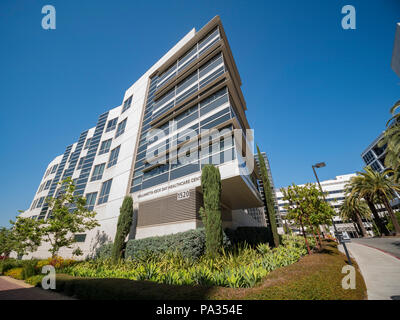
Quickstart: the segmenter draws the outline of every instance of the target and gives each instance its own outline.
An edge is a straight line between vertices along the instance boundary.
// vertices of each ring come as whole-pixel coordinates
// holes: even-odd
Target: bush
[[[164,236],[152,237],[141,239],[129,240],[126,247],[125,257],[133,259],[143,259],[148,256],[151,255],[177,251],[185,258],[197,259],[205,253],[205,247],[206,237],[204,228],[199,228],[197,229],[188,231]],[[224,233],[223,241],[224,247],[227,248],[230,246],[230,242],[227,236]]]
[[[23,280],[23,268],[21,267],[17,267],[19,268],[13,268],[9,270],[4,273],[6,276],[10,276],[11,277],[19,280]]]
[[[104,244],[96,249],[95,256],[96,259],[106,259],[111,258],[112,254],[113,247],[113,243],[108,243]]]
[[[114,240],[114,244],[112,250],[112,258],[114,263],[116,263],[123,258],[123,252],[125,245],[125,240],[130,230],[132,224],[133,212],[133,199],[129,196],[125,196],[122,205],[120,209],[120,214],[118,219],[116,235]]]
[[[267,244],[259,244],[255,249],[246,244],[237,246],[232,249],[224,250],[213,258],[206,254],[195,260],[183,257],[178,251],[174,253],[169,251],[162,253],[143,255],[138,258],[128,259],[115,265],[110,260],[93,260],[79,263],[64,269],[63,272],[73,276],[96,278],[116,278],[136,280],[145,280],[160,283],[178,285],[192,285],[238,287],[252,287],[271,271],[277,268],[291,264],[298,261],[300,257],[308,254],[302,237],[283,237],[284,244],[272,250]],[[69,288],[64,291],[72,290],[76,292],[76,288]],[[71,286],[75,285],[71,282]]]
[[[37,272],[38,271],[40,273],[42,269],[42,267],[48,265],[52,265],[54,268],[59,270],[67,267],[72,265],[77,262],[76,261],[72,259],[64,259],[61,257],[58,256],[54,257],[38,261],[35,267]]]
[[[270,230],[266,227],[238,227],[236,230],[226,229],[225,232],[230,241],[233,245],[237,245],[242,244],[245,242],[254,247],[261,243],[269,243],[270,237]]]
[[[390,219],[388,219],[387,227],[389,231],[393,232],[394,231],[395,231],[393,223],[394,222]],[[395,212],[395,216],[398,222],[400,223],[400,212]]]
[[[206,165],[202,168],[201,181],[201,185],[203,193],[203,199],[204,207],[201,207],[199,212],[206,230],[206,251],[208,255],[212,256],[217,254],[223,248],[223,236],[221,212],[220,204],[221,200],[221,179],[219,169],[212,165]]]
[[[25,278],[25,282],[31,285],[39,287],[41,286],[41,282],[44,276],[45,275],[35,275],[30,277],[26,279]]]
[[[3,274],[9,270],[15,268],[22,267],[22,260],[18,260],[10,258],[0,261],[0,274]]]
[[[24,260],[22,266],[23,270],[22,277],[23,275],[23,279],[27,279],[35,275],[36,275],[37,271],[36,270],[36,264],[39,262],[36,260]]]

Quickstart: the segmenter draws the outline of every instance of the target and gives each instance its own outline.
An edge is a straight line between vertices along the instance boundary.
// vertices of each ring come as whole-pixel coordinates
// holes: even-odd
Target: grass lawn
[[[346,263],[346,257],[338,251],[336,243],[330,242],[325,242],[324,248],[321,253],[317,253],[302,258],[296,263],[273,271],[265,277],[261,283],[252,288],[235,289],[231,288],[160,284],[148,281],[136,281],[124,279],[109,279],[81,278],[64,275],[57,275],[56,291],[82,299],[144,299],[148,300],[167,299],[175,300],[182,299],[196,300],[211,299],[229,299],[282,300],[337,300],[361,300],[366,299],[366,287],[363,279],[356,264],[356,289],[342,290],[341,282],[345,274],[341,273],[342,268]]]

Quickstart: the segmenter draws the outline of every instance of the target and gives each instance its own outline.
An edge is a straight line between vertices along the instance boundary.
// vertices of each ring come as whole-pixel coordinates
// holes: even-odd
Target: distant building
[[[394,72],[400,77],[400,23],[397,23],[395,38],[394,43],[393,52],[392,57],[391,66]]]
[[[320,181],[323,192],[327,193],[326,198],[327,201],[335,211],[338,215],[333,218],[338,231],[345,231],[352,237],[357,237],[357,233],[356,226],[352,223],[343,222],[339,216],[339,209],[342,204],[345,197],[345,187],[349,182],[352,177],[357,175],[353,173],[344,175],[336,176],[335,179]],[[285,220],[285,215],[287,214],[287,210],[283,206],[289,202],[283,200],[283,195],[281,191],[276,192],[278,203],[283,220]],[[368,221],[364,221],[364,225],[369,233],[372,235],[372,224]],[[333,235],[334,231],[333,226],[330,226],[330,231]],[[293,230],[296,232],[300,232],[300,230]]]

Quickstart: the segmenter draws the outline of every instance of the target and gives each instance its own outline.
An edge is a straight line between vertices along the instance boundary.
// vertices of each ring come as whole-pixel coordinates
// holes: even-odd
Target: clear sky
[[[18,209],[28,209],[48,162],[64,151],[66,146],[76,141],[82,131],[95,125],[99,114],[120,104],[124,93],[139,77],[182,37],[194,27],[198,30],[216,15],[220,15],[232,49],[243,83],[242,89],[247,102],[249,123],[255,130],[256,142],[268,153],[276,186],[285,186],[293,182],[298,184],[313,181],[311,166],[314,162],[325,161],[328,167],[319,170],[321,180],[361,170],[363,165],[360,154],[384,128],[392,104],[400,98],[400,80],[390,68],[396,22],[400,22],[400,0],[321,0],[229,1],[207,0],[196,1],[60,0],[0,0],[0,101],[1,105],[0,124],[3,137],[0,141],[0,204],[0,225],[8,225],[8,220],[15,217]],[[356,30],[343,30],[341,26],[341,7],[351,3],[356,9]],[[56,7],[56,30],[45,30],[41,28],[42,6],[50,4]]]

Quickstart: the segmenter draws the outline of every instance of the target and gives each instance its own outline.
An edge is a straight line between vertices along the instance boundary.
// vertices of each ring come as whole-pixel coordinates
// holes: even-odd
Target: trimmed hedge
[[[185,258],[197,259],[205,253],[206,249],[206,237],[204,228],[197,229],[169,235],[152,237],[141,239],[128,240],[126,248],[125,258],[140,259],[159,253],[164,253],[168,251],[179,251]],[[261,243],[269,243],[269,230],[265,227],[238,227],[236,230],[226,229],[223,234],[223,245],[225,249],[245,242],[252,246],[256,246]],[[103,259],[111,258],[113,243],[106,243],[96,250],[96,258]]]
[[[204,228],[199,228],[197,229],[169,235],[145,238],[141,239],[129,240],[126,247],[125,258],[140,259],[152,254],[163,253],[170,251],[179,251],[183,257],[197,259],[205,253],[206,245],[206,237]],[[223,236],[223,244],[225,248],[229,248],[231,244],[225,233]]]

